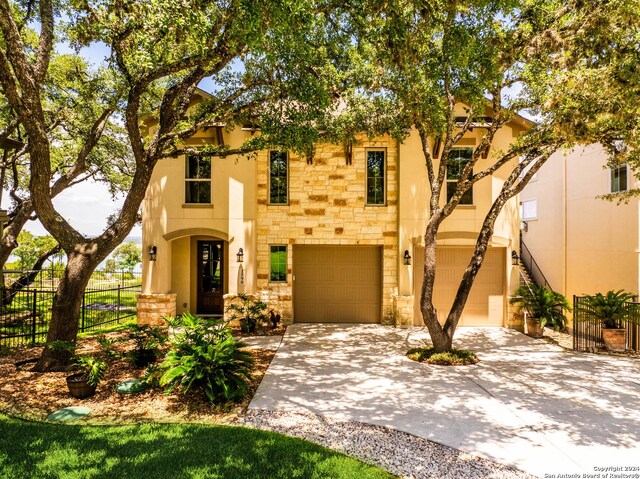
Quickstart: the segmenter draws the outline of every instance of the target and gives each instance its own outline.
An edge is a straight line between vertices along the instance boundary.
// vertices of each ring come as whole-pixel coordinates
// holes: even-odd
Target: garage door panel
[[[293,290],[294,318],[295,322],[355,322],[376,323],[380,321],[381,311],[381,266],[382,256],[380,247],[370,246],[347,246],[295,245],[293,253],[293,265],[295,278]]]
[[[504,248],[489,248],[482,266],[472,287],[459,324],[463,326],[502,326],[503,322],[505,270],[504,260],[506,253]],[[434,305],[438,312],[438,320],[443,324],[455,298],[458,287],[473,252],[472,248],[464,248],[440,247],[437,251],[437,259],[436,282],[434,289]],[[414,291],[420,291],[423,277],[423,269],[421,265],[414,268]],[[422,324],[422,320],[419,305],[419,292],[416,296],[414,308],[414,324]],[[416,248],[416,257],[423,257],[424,252],[422,248]]]

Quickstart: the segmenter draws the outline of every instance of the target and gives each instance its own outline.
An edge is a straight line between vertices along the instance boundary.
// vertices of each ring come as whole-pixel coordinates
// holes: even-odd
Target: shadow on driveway
[[[406,330],[376,325],[294,324],[289,329],[249,408],[307,413],[391,427],[543,476],[547,474],[594,472],[594,467],[640,465],[640,362],[634,359],[574,353],[510,330],[499,328],[459,328],[454,344],[476,351],[481,361],[474,366],[452,367],[419,364],[403,356],[407,349],[428,342],[428,335],[422,327]]]

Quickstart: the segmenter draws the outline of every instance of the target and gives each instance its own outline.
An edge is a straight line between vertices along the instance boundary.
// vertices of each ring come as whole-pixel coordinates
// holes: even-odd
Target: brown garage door
[[[295,245],[293,251],[293,263],[294,285],[293,290],[294,322],[369,323],[380,323],[381,309],[381,248],[376,246],[345,246]]]
[[[483,264],[476,278],[465,307],[459,325],[464,326],[502,326],[504,312],[505,248],[488,248]],[[434,305],[437,310],[440,323],[444,322],[455,297],[460,281],[473,252],[472,248],[456,247],[438,247],[437,252],[437,263],[436,284],[434,288]],[[414,311],[414,324],[422,324],[422,319],[419,307],[419,298],[422,284],[423,272],[422,266],[419,261],[414,261],[414,289],[416,293]],[[418,247],[415,254],[415,258],[423,258],[424,252],[423,248]]]

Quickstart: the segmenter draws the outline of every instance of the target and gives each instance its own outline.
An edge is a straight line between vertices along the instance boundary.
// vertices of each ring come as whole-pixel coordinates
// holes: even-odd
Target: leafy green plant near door
[[[544,327],[549,327],[559,331],[565,331],[567,322],[566,313],[572,310],[567,300],[564,296],[545,287],[527,286],[521,286],[514,292],[514,296],[510,300],[510,304],[515,305],[517,312],[526,311],[527,335],[537,338],[542,337],[543,333]]]
[[[134,349],[129,353],[133,364],[136,367],[143,368],[154,362],[160,355],[160,347],[167,342],[166,328],[155,327],[151,327],[147,325],[137,325],[135,324],[130,326],[130,331],[128,338],[134,340]]]
[[[594,321],[599,322],[602,328],[602,338],[607,350],[614,352],[623,352],[626,348],[626,330],[623,323],[628,322],[638,324],[638,312],[640,312],[640,304],[636,303],[634,295],[623,290],[615,291],[611,290],[604,294],[600,293],[593,295],[586,295],[576,309],[581,313],[576,319],[580,321]]]
[[[267,314],[267,304],[246,294],[238,294],[225,310],[230,321],[238,320],[240,324],[242,331],[246,333],[253,333],[257,331],[263,331],[269,323],[269,318]]]
[[[253,364],[253,360],[250,354],[240,349],[245,345],[234,339],[229,327],[220,320],[200,318],[185,312],[181,317],[167,320],[172,328],[178,332],[170,338],[170,348],[164,360],[150,372],[149,379],[152,383],[154,379],[169,392],[177,388],[183,393],[188,393],[192,388],[201,389],[212,403],[241,399],[248,391],[248,384]]]

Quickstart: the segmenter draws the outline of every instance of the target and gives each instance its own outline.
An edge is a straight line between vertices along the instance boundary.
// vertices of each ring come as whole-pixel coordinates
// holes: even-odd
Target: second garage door
[[[295,245],[293,251],[293,268],[294,280],[293,284],[294,322],[379,323],[381,315],[381,292],[382,260],[381,247],[373,246],[336,246],[314,245]]]
[[[488,248],[483,264],[475,280],[463,312],[459,326],[503,326],[504,309],[505,257],[506,253],[504,248]],[[472,254],[473,249],[464,247],[437,247],[437,264],[436,283],[434,289],[434,305],[438,312],[438,320],[443,324],[455,297],[458,287]],[[414,324],[422,326],[422,319],[419,307],[420,292],[422,287],[423,271],[422,266],[419,261],[415,261],[414,278],[415,303],[414,312]],[[417,247],[415,258],[423,258],[424,252],[423,247]]]

